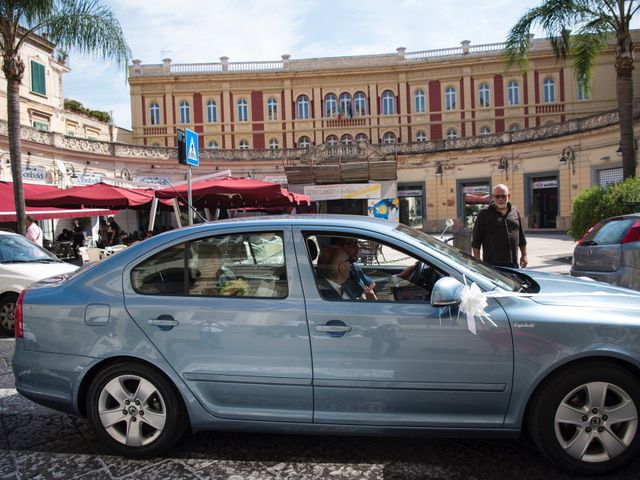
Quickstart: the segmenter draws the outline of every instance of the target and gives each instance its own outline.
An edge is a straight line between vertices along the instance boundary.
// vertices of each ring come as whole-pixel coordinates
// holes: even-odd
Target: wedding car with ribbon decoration
[[[150,238],[100,262],[29,287],[20,296],[16,308],[16,347],[13,365],[17,392],[38,403],[86,418],[102,442],[113,451],[132,458],[165,454],[187,429],[378,435],[441,435],[515,437],[527,432],[545,455],[557,466],[573,473],[599,475],[624,467],[640,450],[640,293],[607,284],[529,270],[493,268],[422,232],[388,221],[355,216],[304,215],[226,220],[179,229]]]

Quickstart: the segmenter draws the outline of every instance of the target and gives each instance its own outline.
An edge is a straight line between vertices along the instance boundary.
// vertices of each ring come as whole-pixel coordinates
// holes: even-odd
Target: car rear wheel
[[[14,319],[16,302],[18,298],[18,294],[9,293],[0,297],[0,332],[4,334],[13,335],[14,333],[15,321]]]
[[[155,370],[147,366],[131,362],[124,362],[107,367],[98,374],[90,385],[87,398],[87,416],[92,426],[103,443],[113,450],[125,456],[138,458],[161,455],[170,449],[184,432],[184,412],[182,404],[172,386],[164,377]]]
[[[540,450],[553,462],[562,469],[581,475],[603,475],[619,469],[633,459],[640,450],[640,436],[638,430],[640,406],[640,385],[637,378],[619,366],[603,363],[580,364],[577,368],[567,368],[549,379],[543,386],[534,399],[528,419],[529,432]]]

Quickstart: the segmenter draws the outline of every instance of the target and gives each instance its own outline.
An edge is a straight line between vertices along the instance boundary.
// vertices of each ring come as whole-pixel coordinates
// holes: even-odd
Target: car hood
[[[532,295],[532,299],[538,304],[601,308],[605,307],[627,310],[640,310],[640,292],[596,281],[557,274],[535,272],[526,270],[527,274],[540,285],[540,292]]]
[[[0,274],[6,279],[11,279],[16,282],[26,285],[33,282],[52,276],[72,272],[79,268],[75,265],[63,262],[58,263],[9,263],[0,265]]]

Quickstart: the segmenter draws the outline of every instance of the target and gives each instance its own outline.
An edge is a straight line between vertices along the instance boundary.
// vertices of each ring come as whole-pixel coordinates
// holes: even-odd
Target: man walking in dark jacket
[[[472,242],[472,249],[474,257],[480,259],[480,252],[482,247],[482,259],[495,266],[520,267],[525,268],[528,263],[525,237],[520,216],[515,206],[510,203],[510,195],[508,187],[502,184],[497,184],[493,190],[493,200],[490,205],[479,212],[473,231]],[[520,260],[518,262],[518,247],[521,254]]]

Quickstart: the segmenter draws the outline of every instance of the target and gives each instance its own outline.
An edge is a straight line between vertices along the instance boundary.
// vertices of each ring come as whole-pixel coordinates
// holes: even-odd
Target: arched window
[[[339,102],[340,109],[339,113],[343,116],[349,118],[353,117],[353,112],[351,102],[351,95],[347,93],[343,93],[340,95]]]
[[[332,117],[336,116],[337,112],[337,97],[333,94],[327,94],[325,97],[325,117]]]
[[[238,149],[239,148],[241,150],[245,150],[249,149],[249,143],[248,141],[243,139],[244,140],[240,140]]]
[[[219,146],[217,142],[213,140],[212,140],[208,142],[208,149],[215,150],[219,148]]]
[[[454,128],[448,128],[446,132],[446,138],[451,140],[452,139],[456,139],[458,136],[457,130]]]
[[[491,128],[488,126],[485,125],[480,128],[480,135],[488,135],[492,133]]]
[[[298,143],[298,147],[301,148],[309,148],[311,144],[310,138],[306,136],[303,136],[299,138]]]
[[[508,105],[519,105],[519,82],[515,80],[510,80],[508,84],[508,89],[507,87],[508,95]]]
[[[277,120],[278,118],[278,103],[276,99],[272,97],[268,99],[267,106],[267,114],[268,120]]]
[[[352,145],[353,143],[353,138],[351,135],[347,134],[346,134],[342,136],[340,140],[343,145]]]
[[[555,102],[555,81],[551,78],[544,78],[543,86],[544,102],[549,103]]]
[[[270,140],[268,145],[269,149],[278,149],[279,147],[279,143],[277,139],[274,138],[270,139]]]
[[[208,100],[207,105],[207,119],[208,123],[213,123],[217,122],[217,105],[215,101],[216,100]]]
[[[393,115],[395,112],[395,97],[392,91],[385,91],[382,95],[382,115]]]
[[[153,101],[150,105],[150,124],[153,125],[159,125],[160,123],[160,107],[158,103]]]
[[[512,123],[509,127],[509,131],[516,131],[521,129],[521,128],[520,124],[516,122],[517,123]]]
[[[355,116],[365,116],[367,111],[366,106],[366,95],[362,92],[357,92],[354,96]]]
[[[479,85],[478,93],[479,95],[479,103],[481,107],[490,107],[490,88],[488,83],[484,82]]]
[[[421,89],[417,89],[419,90],[416,90],[414,95],[415,111],[417,113],[424,113],[426,110],[426,97],[424,91]]]
[[[239,99],[237,102],[237,110],[238,116],[237,121],[240,122],[247,122],[248,120],[248,103],[246,99]]]
[[[450,110],[454,110],[456,107],[456,90],[454,87],[450,86],[445,89],[445,109],[449,111]]]
[[[181,101],[179,109],[180,117],[180,123],[185,124],[191,123],[190,122],[190,109],[189,102],[185,101]]]
[[[297,119],[309,119],[309,99],[306,95],[302,95],[298,97],[297,104]]]
[[[368,143],[369,140],[368,139],[367,135],[363,133],[360,133],[356,135],[355,140],[356,144],[364,143]]]
[[[338,145],[338,140],[337,136],[333,135],[331,135],[327,137],[325,142],[327,146],[333,147]]]
[[[395,144],[396,142],[396,135],[392,132],[386,132],[383,136],[383,144]]]
[[[588,100],[590,97],[590,83],[588,79],[579,79],[577,85],[577,100]]]
[[[426,142],[427,140],[427,136],[425,132],[426,131],[420,130],[416,133],[416,141],[419,142]]]

